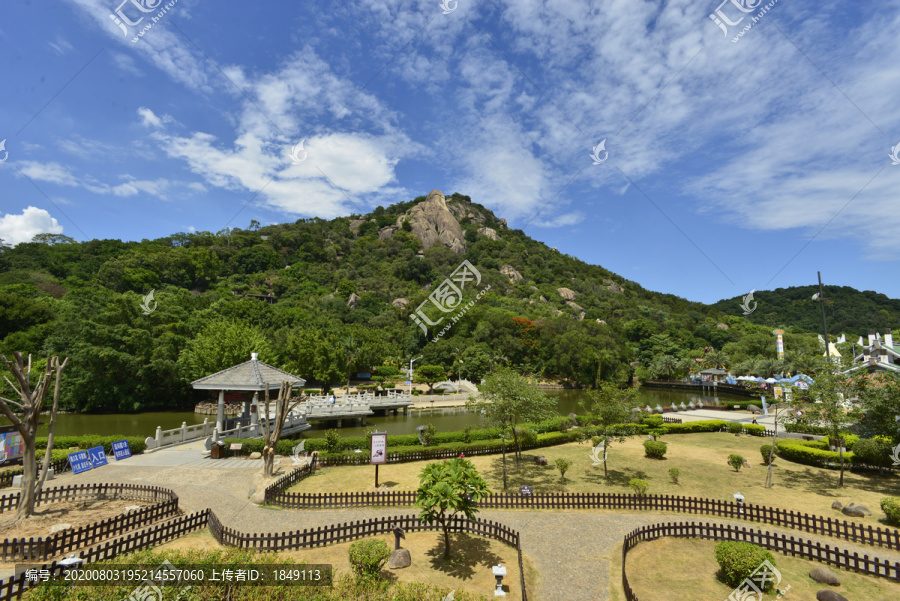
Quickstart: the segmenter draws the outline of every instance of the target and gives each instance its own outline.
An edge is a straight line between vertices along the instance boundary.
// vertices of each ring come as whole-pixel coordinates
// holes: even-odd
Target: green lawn
[[[717,579],[719,568],[714,556],[715,540],[667,538],[637,544],[627,555],[627,573],[631,587],[638,598],[659,601],[681,601],[686,598],[685,592],[690,591],[689,599],[700,601],[721,601],[730,595],[733,589]],[[786,601],[814,600],[818,591],[829,588],[851,600],[894,601],[900,598],[900,584],[889,580],[842,570],[827,564],[784,555],[773,551],[782,579],[778,586],[782,591],[790,587],[782,598]],[[811,568],[826,567],[837,574],[841,582],[840,586],[832,587],[813,581],[808,575]],[[620,561],[616,561],[610,579],[618,593],[613,595],[613,599],[624,599],[620,583]],[[774,592],[764,596],[765,601],[774,601],[778,595]]]
[[[642,443],[647,437],[633,437],[624,443],[611,445],[608,461],[609,477],[604,479],[603,467],[593,467],[590,455],[590,443],[573,443],[526,452],[518,470],[512,454],[507,454],[508,490],[516,492],[523,483],[533,486],[536,493],[565,492],[629,492],[628,483],[631,478],[642,478],[650,483],[649,493],[733,500],[733,493],[742,492],[747,503],[763,504],[827,516],[844,516],[830,507],[836,499],[846,505],[852,500],[867,505],[874,515],[868,518],[847,518],[877,525],[884,517],[879,505],[884,496],[900,496],[900,476],[854,475],[846,470],[843,488],[838,488],[838,472],[789,462],[782,459],[776,460],[773,470],[775,487],[764,489],[767,468],[761,464],[760,446],[771,439],[719,433],[700,433],[667,436],[662,439],[669,444],[666,460],[645,459]],[[374,489],[374,465],[325,468],[293,487],[290,492],[360,492]],[[384,465],[379,468],[379,484],[386,484],[393,490],[415,490],[418,485],[418,474],[426,462]],[[502,463],[500,454],[470,458],[494,491],[502,490]],[[730,453],[742,454],[753,466],[736,472],[726,462]],[[553,462],[558,457],[568,458],[572,464],[563,483]],[[679,485],[672,484],[667,471],[676,466],[681,472]],[[533,458],[542,454],[548,458],[548,466],[536,466]]]

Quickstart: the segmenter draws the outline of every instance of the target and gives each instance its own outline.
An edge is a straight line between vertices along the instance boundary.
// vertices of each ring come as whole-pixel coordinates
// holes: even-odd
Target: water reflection
[[[154,412],[135,414],[62,414],[57,417],[56,436],[89,434],[152,437],[158,425],[164,430],[180,427],[184,421],[188,425],[202,423],[206,417],[215,422],[215,416],[199,415],[192,412]],[[340,434],[347,436],[358,436],[371,429],[386,431],[390,434],[415,434],[417,426],[433,423],[439,431],[461,430],[468,424],[477,428],[484,424],[483,416],[463,408],[427,408],[420,410],[411,410],[409,415],[376,416],[368,418],[366,427],[354,426],[340,428]],[[641,406],[662,406],[700,401],[709,402],[717,397],[676,390],[640,389],[639,396]],[[578,401],[590,402],[587,393],[580,390],[551,390],[546,393],[558,401],[558,414],[583,413]],[[327,429],[334,426],[325,423],[317,423],[304,434],[308,437],[322,437]],[[734,397],[730,395],[720,395],[720,399],[748,400],[744,397]],[[46,434],[46,425],[39,430],[39,435]],[[42,421],[49,422],[49,416],[45,416]],[[2,419],[0,423],[6,425],[9,421]]]

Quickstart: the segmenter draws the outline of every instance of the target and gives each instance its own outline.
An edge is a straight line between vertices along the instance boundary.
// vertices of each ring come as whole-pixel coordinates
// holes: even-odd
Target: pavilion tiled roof
[[[289,381],[294,388],[305,385],[304,379],[257,360],[255,352],[250,360],[191,382],[193,389],[211,390],[263,391],[268,383],[270,390],[277,390],[282,382]]]

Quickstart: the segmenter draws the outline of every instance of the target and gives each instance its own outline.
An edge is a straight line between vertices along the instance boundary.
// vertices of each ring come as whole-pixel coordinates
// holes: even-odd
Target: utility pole
[[[821,276],[821,271],[818,272],[819,293],[813,298],[820,303],[822,312],[824,336],[825,340],[826,361],[830,363],[830,351],[826,317],[824,302],[825,301]]]

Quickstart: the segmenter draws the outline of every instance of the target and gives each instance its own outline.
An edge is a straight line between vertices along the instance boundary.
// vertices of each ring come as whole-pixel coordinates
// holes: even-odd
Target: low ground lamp
[[[507,594],[503,589],[502,580],[507,574],[506,568],[501,564],[492,567],[493,574],[496,579],[497,583],[496,588],[494,592],[494,596],[506,596]]]
[[[735,499],[739,509],[739,513],[743,514],[744,512],[743,507],[744,501],[744,497],[741,493],[737,493],[733,495]]]

